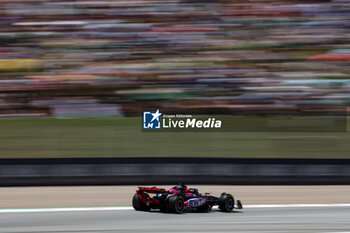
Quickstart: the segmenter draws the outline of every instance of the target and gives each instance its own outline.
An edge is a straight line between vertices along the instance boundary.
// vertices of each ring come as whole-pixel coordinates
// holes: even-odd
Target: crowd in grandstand
[[[140,108],[157,108],[174,113],[243,115],[258,114],[300,114],[350,106],[350,3],[346,0],[313,0],[308,1],[290,0],[251,1],[228,0],[83,0],[76,1],[61,0],[1,0],[0,8],[0,117],[102,117],[139,116]]]

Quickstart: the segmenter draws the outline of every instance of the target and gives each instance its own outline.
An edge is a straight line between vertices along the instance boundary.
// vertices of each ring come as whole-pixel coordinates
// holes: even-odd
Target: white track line
[[[255,205],[244,205],[244,203],[243,202],[243,207],[246,208],[282,208],[299,207],[350,207],[350,205],[349,203],[333,204],[269,204],[263,205],[265,204]]]
[[[0,209],[0,213],[25,213],[46,212],[62,212],[85,211],[97,211],[120,210],[133,210],[133,207],[67,207],[65,208],[24,208],[4,209]],[[243,205],[243,209],[254,208],[284,208],[307,207],[350,207],[350,204],[273,204],[269,205]]]
[[[97,211],[116,210],[131,210],[134,208],[132,207],[66,207],[62,208],[24,208],[4,209],[0,209],[0,213],[23,213],[30,212],[28,213],[39,212],[61,212],[68,211],[66,212],[79,211]]]

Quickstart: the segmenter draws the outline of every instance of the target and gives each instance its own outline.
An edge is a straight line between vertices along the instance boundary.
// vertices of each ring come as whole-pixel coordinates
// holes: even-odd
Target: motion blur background
[[[58,0],[1,0],[0,5],[0,145],[1,158],[114,157],[172,157],[180,156],[264,158],[348,158],[350,149],[348,132],[253,132],[141,133],[141,109],[146,108],[176,113],[223,116],[234,116],[238,124],[245,124],[247,119],[268,121],[275,116],[301,116],[309,114],[320,115],[324,112],[348,112],[350,100],[350,3],[346,0],[272,0],[268,1],[252,0],[248,1],[224,0],[137,0],[121,1],[103,0],[99,1],[85,0],[74,1]]]

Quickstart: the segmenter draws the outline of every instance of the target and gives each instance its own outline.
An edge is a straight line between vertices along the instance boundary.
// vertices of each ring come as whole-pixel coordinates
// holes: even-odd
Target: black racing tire
[[[142,206],[142,202],[141,202],[140,198],[139,198],[137,193],[135,193],[132,200],[132,204],[134,209],[138,211],[142,211],[143,210]]]
[[[167,204],[167,208],[170,212],[174,213],[179,214],[183,213],[184,209],[184,198],[182,196],[178,195],[174,196],[172,196],[168,198]]]
[[[230,194],[228,194],[222,193],[218,201],[219,209],[224,212],[231,212],[233,210],[234,206],[234,199],[232,195]]]
[[[143,205],[137,193],[135,193],[132,200],[132,204],[134,209],[138,211],[148,211],[152,208],[149,206]]]

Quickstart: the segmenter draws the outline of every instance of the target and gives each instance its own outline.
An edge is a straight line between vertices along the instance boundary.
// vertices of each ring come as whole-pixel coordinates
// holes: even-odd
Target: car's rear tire
[[[152,208],[150,206],[144,205],[143,204],[140,199],[137,193],[135,193],[132,200],[132,204],[134,209],[138,211],[148,211]]]
[[[179,214],[183,213],[184,209],[184,198],[182,196],[178,195],[176,196],[172,196],[168,198],[167,207],[167,209],[171,212],[178,214]]]
[[[220,210],[224,212],[231,212],[233,210],[234,206],[234,199],[232,195],[230,194],[228,194],[222,193],[218,201],[219,207]]]

